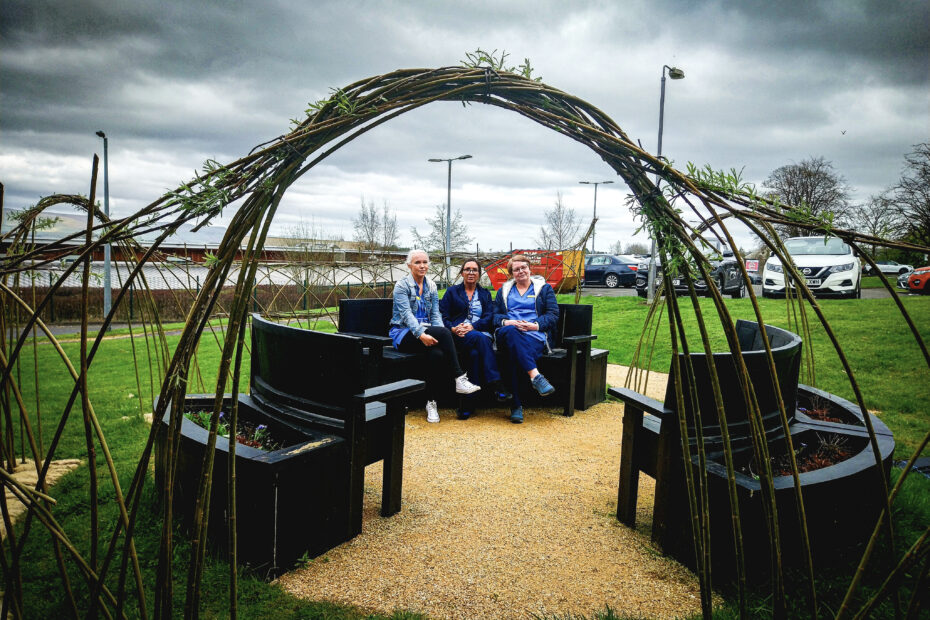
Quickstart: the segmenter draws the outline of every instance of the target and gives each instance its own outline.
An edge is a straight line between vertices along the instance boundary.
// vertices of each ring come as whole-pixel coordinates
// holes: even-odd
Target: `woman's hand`
[[[453,331],[456,336],[463,337],[468,333],[474,330],[472,324],[468,323],[461,323],[453,328]]]
[[[515,326],[518,330],[523,331],[538,331],[539,327],[537,323],[527,321],[519,320],[514,320],[508,319],[503,322],[503,326],[510,325]]]
[[[428,347],[433,346],[438,343],[438,340],[425,332],[418,338],[424,345]]]

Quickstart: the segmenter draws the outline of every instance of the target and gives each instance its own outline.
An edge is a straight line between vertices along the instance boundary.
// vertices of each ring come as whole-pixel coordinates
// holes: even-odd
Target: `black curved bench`
[[[539,361],[539,369],[557,388],[552,400],[542,400],[530,388],[522,399],[528,404],[549,405],[562,404],[564,416],[572,416],[576,409],[584,410],[606,399],[606,375],[608,350],[594,349],[591,343],[598,337],[592,334],[593,320],[593,306],[578,304],[559,304],[560,313],[556,331],[556,342],[551,343],[551,353],[544,354]],[[362,338],[366,347],[383,349],[379,371],[370,373],[368,380],[385,382],[408,378],[424,378],[425,374],[422,358],[395,350],[388,335],[392,313],[393,301],[390,297],[369,299],[341,299],[339,305],[339,332]],[[444,406],[454,406],[457,400],[451,380],[440,400]]]
[[[854,453],[852,457],[821,469],[800,474],[807,517],[807,528],[817,561],[818,550],[832,556],[834,549],[866,540],[884,504],[879,476],[888,476],[894,447],[893,435],[880,420],[870,415],[880,452],[881,468],[877,464],[860,410],[847,400],[798,383],[802,340],[793,332],[766,325],[779,386],[776,392],[758,324],[741,320],[735,323],[740,347],[759,408],[770,455],[786,454],[788,448],[777,400],[779,392],[784,403],[792,446],[796,451],[825,437],[846,445]],[[665,552],[694,568],[695,563],[678,412],[674,386],[677,369],[672,363],[664,403],[625,388],[612,387],[607,391],[624,402],[617,520],[634,527],[640,471],[656,479],[651,539]],[[695,385],[706,459],[714,577],[736,578],[730,502],[721,431],[705,353],[691,353],[692,373],[686,371],[686,355],[678,355],[689,445],[696,447],[697,437],[695,410],[689,394]],[[746,402],[731,352],[712,354],[712,362],[717,373],[735,462],[735,480],[746,556],[755,558],[748,568],[752,576],[766,578],[770,545],[760,483],[751,473],[754,460]],[[783,559],[799,562],[801,528],[798,521],[793,476],[777,474],[773,481],[781,531]],[[833,421],[824,421],[808,415],[814,403],[829,411]],[[696,476],[701,472],[697,450],[691,450],[691,466]]]
[[[366,388],[365,377],[369,366],[378,363],[379,350],[372,352],[360,338],[347,335],[316,332],[269,321],[254,313],[251,318],[251,393],[244,401],[266,412],[295,429],[307,432],[323,432],[343,438],[347,444],[350,500],[347,539],[361,532],[364,467],[383,459],[382,516],[390,516],[399,511],[401,502],[404,430],[405,398],[423,389],[423,381],[408,379]]]

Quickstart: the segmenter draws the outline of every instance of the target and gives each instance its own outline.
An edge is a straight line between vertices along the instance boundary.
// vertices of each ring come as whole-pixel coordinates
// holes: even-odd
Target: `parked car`
[[[839,238],[818,236],[814,237],[799,237],[786,239],[784,245],[796,267],[805,278],[808,288],[817,295],[830,295],[853,298],[861,298],[861,266],[859,260],[848,245]],[[763,296],[772,297],[784,295],[786,287],[786,280],[783,266],[778,258],[773,256],[766,262],[763,272]]]
[[[914,293],[930,294],[930,270],[930,266],[926,266],[915,269],[913,272],[911,272],[908,278],[908,287],[911,292]]]
[[[729,295],[734,298],[744,297],[746,293],[745,283],[734,255],[731,251],[724,251],[724,253],[707,255],[712,267],[710,274],[712,283],[725,295]],[[641,297],[647,297],[649,260],[640,263],[637,273],[636,282],[637,294]],[[695,291],[700,295],[710,295],[710,290],[706,281],[702,278],[698,278],[693,281]],[[689,289],[686,281],[680,278],[673,278],[672,282],[677,294],[689,294]],[[662,274],[662,267],[657,259],[656,266],[656,274],[657,286]]]
[[[585,257],[584,284],[602,284],[610,288],[616,288],[617,286],[632,287],[636,280],[636,270],[638,263],[635,259],[619,255],[603,254],[590,254]]]
[[[884,274],[895,274],[900,275],[914,270],[914,266],[903,264],[890,260],[875,261],[879,271]],[[871,275],[875,272],[869,265],[866,271],[867,275]]]
[[[897,288],[905,290],[909,290],[908,280],[910,276],[913,271],[905,272],[898,276],[897,281]]]

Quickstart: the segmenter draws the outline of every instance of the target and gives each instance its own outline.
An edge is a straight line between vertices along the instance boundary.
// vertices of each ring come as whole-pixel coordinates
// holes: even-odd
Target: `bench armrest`
[[[389,337],[356,332],[338,332],[338,333],[359,338],[363,341],[363,346],[368,347],[375,345],[393,346],[393,340]]]
[[[664,403],[629,389],[620,387],[611,387],[607,389],[609,394],[621,400],[626,404],[630,404],[646,413],[660,417],[674,413],[665,407]]]
[[[575,343],[579,344],[592,341],[598,338],[596,335],[577,335],[575,336],[565,336],[561,339],[563,343]]]
[[[366,389],[362,394],[357,397],[366,403],[374,401],[385,401],[417,392],[425,388],[425,384],[422,380],[406,379]]]

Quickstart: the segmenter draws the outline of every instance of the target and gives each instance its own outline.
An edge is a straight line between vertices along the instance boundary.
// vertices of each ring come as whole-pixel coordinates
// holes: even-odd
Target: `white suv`
[[[861,267],[859,259],[854,255],[851,248],[838,237],[799,237],[786,239],[784,244],[798,271],[806,278],[808,288],[817,295],[831,295],[854,298],[861,298]],[[783,266],[778,258],[773,256],[766,262],[763,273],[763,296],[768,297],[781,296],[785,291],[785,276]]]

